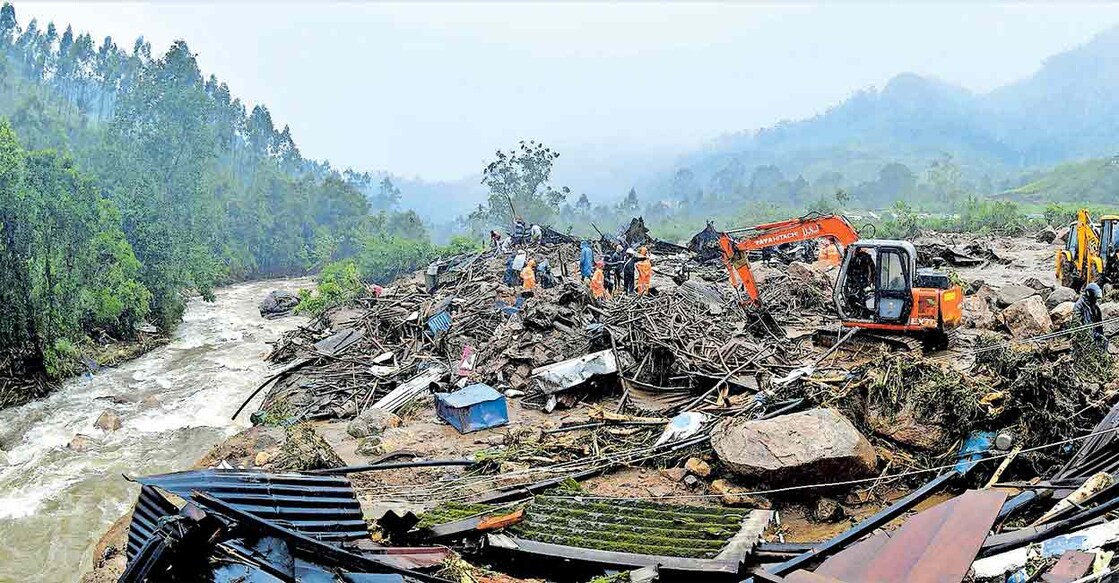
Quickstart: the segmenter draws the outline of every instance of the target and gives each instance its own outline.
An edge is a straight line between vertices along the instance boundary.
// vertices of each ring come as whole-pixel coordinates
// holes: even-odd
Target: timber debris
[[[838,268],[814,257],[808,244],[754,257],[760,303],[747,303],[727,284],[712,223],[685,247],[655,239],[639,218],[600,238],[607,253],[620,241],[648,246],[655,262],[649,291],[596,298],[580,279],[580,241],[547,228],[539,242],[451,257],[328,312],[282,337],[267,358],[277,368],[260,390],[254,424],[285,426],[286,441],[254,456],[226,459],[232,472],[147,480],[137,507],[142,524],[182,524],[187,530],[174,536],[139,527],[129,549],[129,569],[150,569],[182,559],[193,529],[206,527],[210,543],[191,552],[217,556],[239,551],[240,569],[270,569],[276,564],[251,560],[257,535],[274,537],[298,563],[380,572],[394,569],[407,580],[438,580],[440,574],[477,581],[574,580],[633,580],[822,581],[1053,581],[1111,572],[1119,525],[1110,513],[1119,509],[1119,392],[1113,357],[1069,309],[1079,295],[1041,273],[1022,278],[1008,239],[929,236],[918,244],[921,265],[948,263],[963,290],[965,318],[949,347],[924,351],[904,342],[874,343],[854,329],[819,331],[837,318],[833,295]],[[351,527],[343,538],[303,532],[288,512],[305,501]],[[237,479],[254,492],[269,483],[257,509],[210,482]],[[550,267],[532,292],[523,291],[518,273],[532,258]],[[137,552],[151,542],[171,545],[164,561]],[[1046,251],[1045,242],[1014,240]],[[182,500],[157,497],[161,488]]]

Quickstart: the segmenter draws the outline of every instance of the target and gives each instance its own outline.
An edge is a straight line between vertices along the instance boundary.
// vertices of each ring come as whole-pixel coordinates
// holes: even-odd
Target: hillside
[[[999,196],[1003,198],[1033,203],[1057,202],[1096,203],[1119,210],[1119,158],[1105,158],[1062,164],[1020,187],[1003,192]]]
[[[1022,184],[1023,176],[1055,164],[1091,157],[1107,156],[1119,150],[1119,59],[1119,29],[1110,29],[1081,46],[1047,59],[1033,76],[982,95],[913,73],[900,74],[880,89],[868,88],[812,118],[724,136],[703,150],[688,154],[659,177],[659,189],[665,196],[676,197],[679,170],[688,170],[708,196],[723,197],[744,191],[778,201],[786,196],[784,191],[765,193],[749,188],[760,167],[776,166],[788,180],[801,176],[812,185],[814,194],[824,194],[828,188],[842,187],[869,204],[883,202],[860,185],[878,180],[886,164],[901,163],[919,179],[932,161],[949,155],[960,170],[961,188],[985,194],[1010,190]]]

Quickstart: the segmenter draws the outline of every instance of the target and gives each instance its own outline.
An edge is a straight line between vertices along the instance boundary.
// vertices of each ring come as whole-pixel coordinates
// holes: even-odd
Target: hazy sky
[[[1056,5],[947,3],[942,5],[693,3],[339,3],[305,2],[67,3],[15,2],[21,25],[36,17],[92,32],[98,43],[107,34],[126,47],[141,33],[161,52],[177,37],[188,41],[205,74],[214,73],[247,103],[266,103],[278,125],[289,124],[305,156],[329,160],[335,165],[451,180],[477,171],[495,148],[511,147],[521,138],[537,138],[564,150],[594,144],[596,151],[681,150],[726,133],[809,116],[866,86],[881,86],[894,74],[911,70],[982,92],[1032,73],[1044,57],[1087,41],[1093,34],[1119,22],[1119,4]]]

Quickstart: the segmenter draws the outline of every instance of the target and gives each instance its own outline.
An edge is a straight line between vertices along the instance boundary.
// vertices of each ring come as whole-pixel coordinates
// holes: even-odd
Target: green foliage
[[[43,355],[44,366],[47,374],[53,377],[58,377],[75,373],[79,363],[80,351],[76,345],[68,339],[60,338],[44,350]]]
[[[571,191],[568,187],[555,188],[549,182],[554,161],[559,157],[559,153],[541,143],[520,141],[518,147],[507,152],[499,150],[495,153],[495,160],[489,163],[483,171],[482,184],[488,188],[489,194],[486,204],[480,206],[468,216],[468,220],[476,233],[484,233],[494,226],[511,224],[514,216],[530,223],[549,224],[560,210],[560,205]]]
[[[434,252],[419,216],[394,210],[403,195],[390,179],[349,171],[343,174],[322,163],[303,158],[288,128],[276,128],[265,105],[248,108],[217,77],[204,77],[186,42],[176,41],[164,55],[154,55],[142,38],[125,51],[108,37],[98,47],[88,35],[31,22],[21,29],[12,5],[4,3],[0,15],[0,99],[0,147],[0,306],[0,363],[15,354],[33,369],[62,372],[63,347],[81,344],[87,336],[129,339],[146,319],[169,331],[182,318],[186,297],[195,292],[212,301],[214,286],[233,280],[302,274],[349,259],[349,270],[335,266],[325,271],[323,289],[310,300],[308,309],[347,298],[357,282],[355,260],[372,240],[391,249],[399,238],[411,260],[388,261],[375,275],[413,264]],[[380,213],[371,216],[371,200]]]
[[[358,297],[364,289],[356,263],[351,259],[328,264],[319,275],[316,288],[313,292],[302,288],[299,293],[300,302],[296,308],[296,313],[305,313],[316,315],[323,313],[329,308],[347,303]]]

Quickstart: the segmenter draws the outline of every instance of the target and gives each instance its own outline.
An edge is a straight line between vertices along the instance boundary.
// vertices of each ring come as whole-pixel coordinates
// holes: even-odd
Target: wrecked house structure
[[[927,352],[863,342],[849,333],[819,345],[813,331],[837,318],[832,301],[836,267],[796,260],[754,266],[761,301],[745,306],[723,275],[678,280],[654,270],[652,292],[595,302],[577,276],[578,240],[557,240],[515,250],[549,262],[559,283],[527,295],[502,281],[509,257],[492,250],[442,260],[436,286],[421,272],[331,311],[281,338],[267,357],[277,368],[236,414],[252,416],[252,433],[278,436],[267,448],[232,448],[220,456],[224,468],[136,478],[143,485],[127,543],[127,581],[189,579],[202,569],[215,581],[262,573],[279,580],[368,581],[711,581],[800,582],[1104,580],[1119,567],[1112,553],[1119,544],[1119,439],[1114,335],[1119,331],[1116,303],[1103,304],[1110,346],[1102,350],[1068,309],[1074,299],[1047,272],[1051,248],[1044,242],[935,236],[917,244],[922,264],[947,262],[966,291],[964,321],[949,349]],[[672,244],[657,261],[702,263],[710,235],[699,234],[690,251]],[[655,241],[637,219],[621,231]]]

